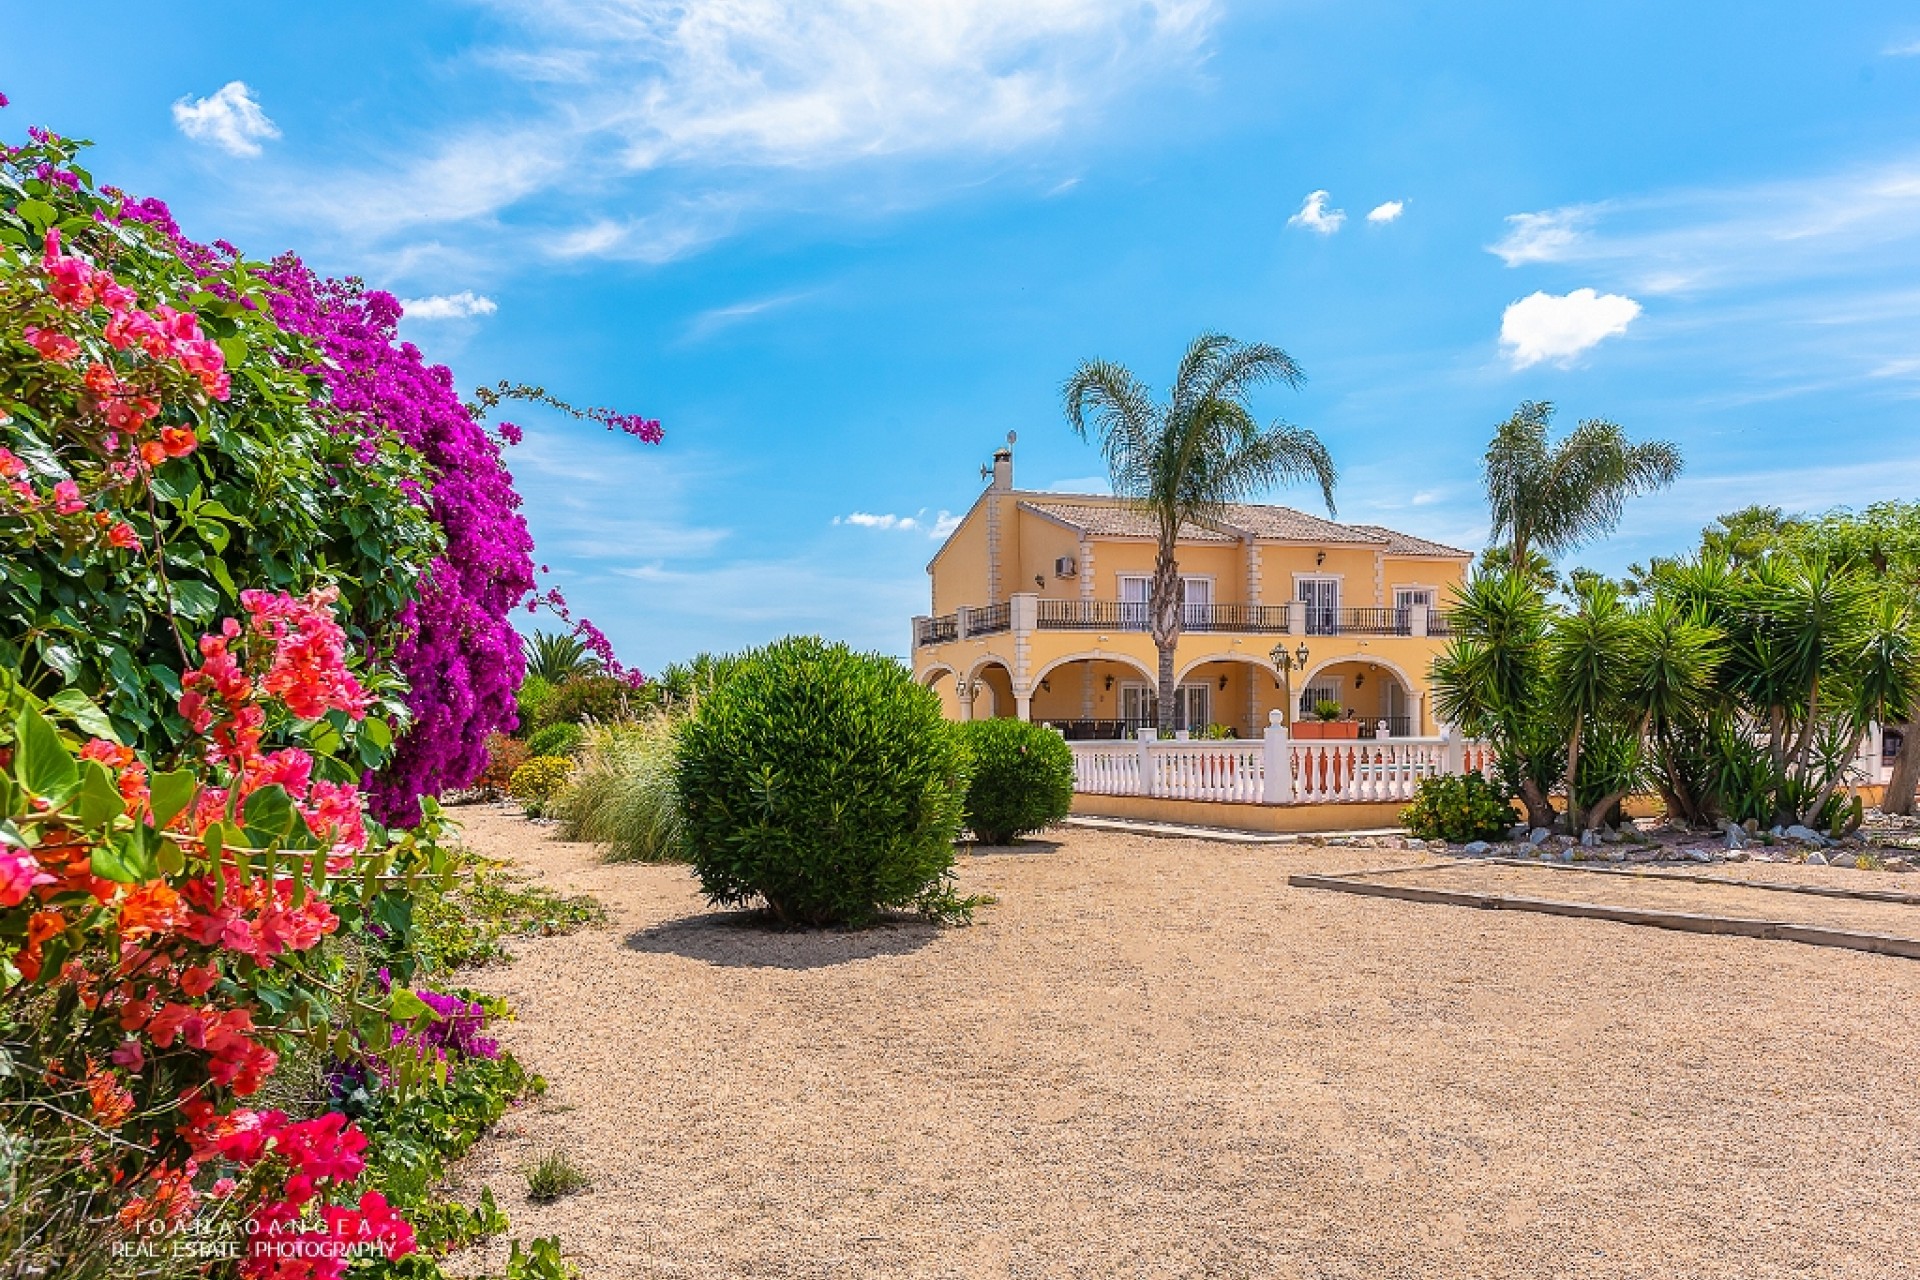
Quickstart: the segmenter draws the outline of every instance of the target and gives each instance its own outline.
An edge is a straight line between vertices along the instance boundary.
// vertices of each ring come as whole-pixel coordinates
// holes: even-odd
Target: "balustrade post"
[[[1290,636],[1299,636],[1305,634],[1305,611],[1300,602],[1292,601],[1283,606],[1286,611],[1286,623],[1285,632]]]
[[[1158,782],[1155,774],[1153,758],[1150,749],[1157,737],[1157,729],[1142,727],[1137,732],[1138,765],[1140,781],[1140,795],[1154,796],[1159,794]]]
[[[956,639],[961,640],[968,638],[970,631],[970,625],[971,607],[961,606],[955,609],[956,627]]]
[[[1263,787],[1260,801],[1266,804],[1290,804],[1295,802],[1294,784],[1292,775],[1289,733],[1282,713],[1276,710],[1269,713],[1269,722],[1263,737]]]
[[[1463,739],[1452,725],[1441,725],[1440,730],[1444,753],[1444,772],[1450,776],[1463,776],[1466,771]]]
[[[1409,608],[1410,635],[1417,638],[1426,638],[1429,634],[1429,624],[1430,610],[1417,604]]]
[[[1376,734],[1378,738],[1386,739],[1391,737],[1390,724],[1388,720],[1383,718],[1376,721]]]
[[[930,617],[923,615],[917,615],[912,620],[912,651],[916,651],[922,644],[922,638],[926,626],[930,621]]]

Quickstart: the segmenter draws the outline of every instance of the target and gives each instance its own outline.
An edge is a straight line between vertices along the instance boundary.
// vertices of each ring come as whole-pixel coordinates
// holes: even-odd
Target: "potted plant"
[[[1359,727],[1357,720],[1343,720],[1344,710],[1340,703],[1330,700],[1323,700],[1316,703],[1312,711],[1314,719],[1296,724],[1293,731],[1293,736],[1300,739],[1357,739]]]

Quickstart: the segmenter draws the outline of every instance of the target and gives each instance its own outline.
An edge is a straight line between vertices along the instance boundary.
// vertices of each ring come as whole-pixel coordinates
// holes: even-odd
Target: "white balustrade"
[[[1277,725],[1265,740],[1158,741],[1150,729],[1133,742],[1073,742],[1076,790],[1084,793],[1257,804],[1406,803],[1422,778],[1473,771],[1491,777],[1496,760],[1484,741],[1451,739],[1447,736],[1358,740],[1295,740]]]

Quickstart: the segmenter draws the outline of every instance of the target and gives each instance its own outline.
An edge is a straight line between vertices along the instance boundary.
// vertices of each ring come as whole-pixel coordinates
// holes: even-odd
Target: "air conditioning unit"
[[[1056,559],[1054,569],[1056,577],[1063,578],[1071,578],[1077,576],[1078,568],[1076,559],[1071,556],[1063,556]]]

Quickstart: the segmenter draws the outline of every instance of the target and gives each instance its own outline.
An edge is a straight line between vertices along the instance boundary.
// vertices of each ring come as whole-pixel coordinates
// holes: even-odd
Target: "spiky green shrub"
[[[981,844],[1009,844],[1014,838],[1063,820],[1071,809],[1074,779],[1072,751],[1059,733],[1044,726],[1006,717],[967,722],[955,727],[971,758],[971,778],[964,808],[966,825]]]
[[[584,741],[585,732],[581,726],[563,722],[549,725],[535,732],[526,742],[531,756],[575,756]]]
[[[1416,786],[1414,796],[1400,817],[1412,836],[1422,839],[1440,839],[1455,843],[1503,838],[1517,818],[1507,793],[1477,773],[1462,776],[1446,775],[1424,778]]]
[[[605,845],[605,858],[611,862],[655,862],[684,860],[679,799],[673,782],[673,752],[678,720],[658,714],[645,720],[594,728],[588,732],[580,765],[553,810],[563,823],[563,838]]]
[[[718,906],[763,902],[777,921],[813,925],[868,922],[882,909],[912,906],[934,916],[965,915],[973,904],[955,899],[951,877],[967,779],[965,750],[941,714],[938,696],[916,684],[898,662],[812,637],[791,637],[742,656],[738,668],[693,707],[675,749],[675,780],[682,802],[688,852],[706,897]]]

